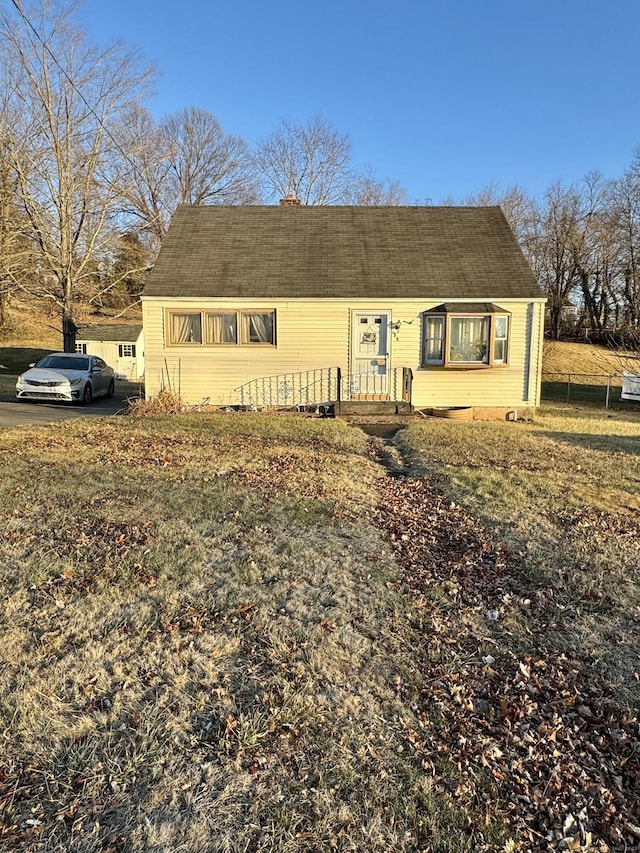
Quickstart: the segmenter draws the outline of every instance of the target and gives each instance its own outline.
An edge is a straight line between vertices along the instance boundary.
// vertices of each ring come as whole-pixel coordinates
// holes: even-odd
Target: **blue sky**
[[[139,48],[160,72],[151,109],[156,116],[188,106],[204,107],[217,116],[225,131],[242,136],[251,146],[272,131],[283,118],[302,124],[318,113],[351,138],[355,165],[369,166],[377,177],[400,180],[413,202],[460,200],[492,183],[504,190],[517,183],[532,194],[539,194],[558,178],[570,184],[595,169],[607,177],[620,177],[640,143],[640,66],[638,62],[639,0],[320,0],[108,0],[85,0],[78,17],[93,41],[105,42],[120,39]]]

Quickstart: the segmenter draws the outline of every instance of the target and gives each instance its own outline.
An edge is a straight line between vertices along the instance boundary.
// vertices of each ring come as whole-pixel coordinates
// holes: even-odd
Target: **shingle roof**
[[[91,341],[111,341],[136,342],[142,330],[142,325],[112,324],[96,324],[96,325],[80,327],[76,336],[78,341],[88,340]]]
[[[317,298],[363,298],[474,299],[541,298],[541,291],[499,207],[203,206],[180,206],[176,212],[144,292],[146,297]]]

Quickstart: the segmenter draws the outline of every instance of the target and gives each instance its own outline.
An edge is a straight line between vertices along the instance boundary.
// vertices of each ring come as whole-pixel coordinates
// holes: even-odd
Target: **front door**
[[[350,393],[352,398],[386,399],[388,395],[389,341],[390,312],[375,312],[355,311],[352,315],[352,347]]]

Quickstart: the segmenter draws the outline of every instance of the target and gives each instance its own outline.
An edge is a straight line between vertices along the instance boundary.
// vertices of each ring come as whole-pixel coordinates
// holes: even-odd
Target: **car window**
[[[40,368],[86,371],[88,368],[88,359],[84,358],[80,356],[76,357],[71,356],[67,357],[53,355],[49,355],[40,360],[36,366]]]

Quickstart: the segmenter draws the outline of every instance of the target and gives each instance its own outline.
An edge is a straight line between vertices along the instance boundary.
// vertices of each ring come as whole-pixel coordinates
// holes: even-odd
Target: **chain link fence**
[[[587,403],[608,408],[624,409],[640,412],[640,402],[636,400],[626,400],[621,398],[623,387],[623,374],[610,374],[560,373],[542,372],[542,400]]]

